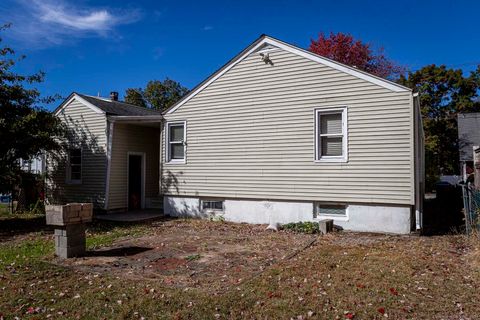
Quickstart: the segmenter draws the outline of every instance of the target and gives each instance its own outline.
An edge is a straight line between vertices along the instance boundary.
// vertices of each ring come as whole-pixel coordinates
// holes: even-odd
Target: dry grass
[[[96,254],[90,257],[62,262],[54,259],[50,250],[34,250],[32,257],[21,257],[32,251],[24,250],[15,256],[15,250],[28,242],[32,246],[52,244],[47,235],[35,233],[0,244],[0,259],[9,259],[0,270],[0,312],[6,317],[119,319],[144,318],[165,319],[299,319],[303,318],[340,319],[428,319],[477,319],[480,309],[479,244],[460,235],[429,237],[376,235],[345,232],[319,237],[313,245],[287,260],[289,254],[308,243],[312,236],[282,232],[272,233],[264,231],[263,227],[204,221],[169,221],[138,227],[142,231],[118,233],[118,238],[110,237],[111,247],[101,248],[111,256]],[[92,238],[104,236],[107,231],[97,227],[88,235]],[[119,248],[136,247],[148,250],[114,251]],[[1,256],[8,250],[8,258]],[[127,254],[119,256],[119,251]]]

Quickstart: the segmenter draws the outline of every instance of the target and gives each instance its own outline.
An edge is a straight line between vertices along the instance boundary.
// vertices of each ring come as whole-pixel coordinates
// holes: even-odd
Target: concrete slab
[[[96,215],[94,219],[107,221],[126,222],[136,222],[149,220],[156,219],[164,217],[163,211],[159,210],[153,209],[151,210],[142,210],[130,211],[122,213],[113,213],[101,215]]]

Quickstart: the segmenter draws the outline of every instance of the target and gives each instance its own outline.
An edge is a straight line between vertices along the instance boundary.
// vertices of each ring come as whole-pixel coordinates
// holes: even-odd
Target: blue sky
[[[344,0],[326,1],[249,1],[138,1],[2,0],[0,4],[0,23],[13,22],[11,29],[2,35],[5,42],[27,57],[17,69],[22,72],[31,73],[40,70],[47,72],[45,82],[39,87],[44,95],[57,94],[65,97],[73,91],[94,95],[108,96],[111,90],[119,91],[121,98],[128,87],[143,87],[149,80],[169,77],[191,88],[204,79],[263,33],[268,34],[290,43],[306,48],[311,38],[317,36],[319,32],[347,32],[362,40],[384,48],[388,57],[414,70],[431,63],[444,64],[469,71],[480,63],[480,28],[478,24],[480,1],[348,1]]]

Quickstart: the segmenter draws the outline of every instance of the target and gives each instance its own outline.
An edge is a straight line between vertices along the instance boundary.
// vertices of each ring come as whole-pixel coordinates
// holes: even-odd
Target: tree
[[[42,103],[49,103],[53,101],[53,97],[40,98],[40,92],[32,86],[43,81],[45,74],[41,72],[31,75],[20,75],[13,70],[16,63],[26,57],[16,58],[14,49],[4,45],[0,50],[0,171],[0,193],[12,191],[12,187],[20,183],[22,173],[19,163],[20,159],[28,160],[38,156],[42,152],[55,150],[60,148],[60,141],[65,132],[60,121],[53,114],[38,105]],[[2,32],[9,28],[8,24],[0,28]]]
[[[135,105],[163,111],[167,109],[179,100],[186,94],[188,93],[188,89],[182,86],[179,82],[167,78],[163,81],[155,80],[149,81],[144,89],[136,89],[130,88],[126,90],[125,99],[126,102],[131,103]]]
[[[332,33],[327,37],[324,33],[320,33],[317,40],[311,39],[309,50],[314,53],[328,58],[373,74],[384,78],[395,79],[405,72],[404,67],[397,65],[385,56],[383,48],[373,49],[372,45],[368,43],[363,43],[362,41],[354,39],[352,35],[341,33]]]
[[[400,76],[399,83],[418,91],[420,100],[421,111],[424,123],[427,183],[431,184],[437,181],[439,174],[457,174],[459,170],[459,147],[457,123],[457,113],[462,112],[473,112],[480,111],[479,93],[480,85],[480,66],[466,77],[462,70],[449,69],[445,66],[428,65],[415,72],[409,72],[407,76]]]
[[[127,90],[126,88],[125,98],[125,102],[138,106],[143,107],[147,107],[146,103],[144,99],[142,89],[140,88],[136,89],[132,88],[128,88]]]

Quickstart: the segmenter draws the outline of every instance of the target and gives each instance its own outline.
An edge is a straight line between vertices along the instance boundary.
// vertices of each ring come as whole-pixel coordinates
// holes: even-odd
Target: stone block
[[[84,224],[73,224],[65,226],[64,231],[65,229],[65,235],[76,235],[78,234],[85,235],[85,232],[86,228]]]
[[[66,231],[63,229],[58,228],[54,230],[54,235],[57,236],[64,236],[66,235]]]
[[[55,247],[55,251],[56,255],[62,258],[78,257],[85,254],[86,249],[86,238],[85,229],[86,229],[84,224],[71,224],[55,229],[54,235]]]
[[[85,246],[86,242],[86,240],[85,235],[71,235],[67,236],[56,236],[55,239],[55,243],[56,247],[62,247],[67,248],[81,246]]]
[[[88,222],[92,221],[93,209],[93,204],[89,203],[72,203],[64,205],[46,205],[46,216],[47,224],[50,225],[62,226],[70,224],[75,224]]]
[[[334,220],[330,219],[319,220],[319,227],[320,231],[322,234],[326,234],[333,231],[333,221]]]
[[[85,246],[77,246],[75,247],[66,247],[68,248],[62,247],[56,247],[55,249],[55,253],[58,257],[65,258],[79,257],[84,255],[86,251]]]

